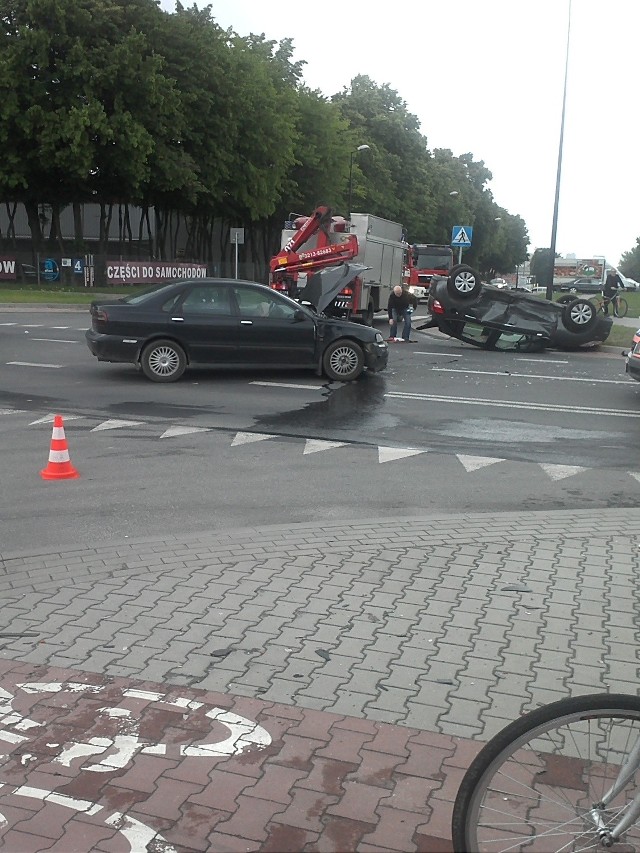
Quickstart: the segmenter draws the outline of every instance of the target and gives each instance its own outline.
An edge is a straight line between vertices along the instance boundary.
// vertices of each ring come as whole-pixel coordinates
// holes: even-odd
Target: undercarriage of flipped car
[[[563,349],[578,349],[596,346],[605,341],[611,329],[612,318],[599,314],[592,302],[569,295],[555,303],[526,292],[502,289],[483,284],[479,273],[468,265],[460,264],[452,269],[448,277],[438,277],[433,280],[429,291],[428,304],[431,316],[427,322],[415,327],[419,330],[436,327],[445,334],[484,349],[526,352],[538,352],[548,347]]]

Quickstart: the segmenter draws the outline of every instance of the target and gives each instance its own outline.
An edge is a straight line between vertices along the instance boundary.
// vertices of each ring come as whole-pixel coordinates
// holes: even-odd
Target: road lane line
[[[610,417],[619,417],[640,418],[640,410],[627,410],[605,409],[555,404],[541,404],[525,402],[508,402],[479,398],[454,397],[442,395],[430,395],[407,392],[388,392],[384,396],[390,398],[429,402],[445,402],[466,405],[478,405],[503,408],[520,409],[553,413],[572,413],[584,415],[592,415]]]
[[[550,364],[567,364],[570,362],[567,360],[556,360],[539,358],[517,357],[516,360],[521,361],[534,362],[538,362]]]
[[[74,340],[56,339],[34,338],[32,336],[31,341],[48,342],[61,343],[72,344],[76,344],[80,342]]]
[[[472,374],[473,375],[480,375],[516,378],[535,379],[544,379],[562,381],[585,382],[605,384],[629,384],[629,379],[616,380],[558,376],[514,373],[507,371],[497,371],[493,372],[468,369],[463,369],[436,367],[431,367],[432,371]]]
[[[18,366],[59,369],[64,365],[54,364],[33,363],[18,361],[13,361],[11,362],[7,362],[7,365]]]
[[[413,355],[419,355],[438,356],[440,357],[445,356],[449,358],[459,358],[463,357],[462,354],[451,353],[444,351],[438,352],[414,351]]]
[[[254,385],[272,387],[290,388],[294,389],[311,390],[321,390],[325,386],[319,385],[312,385],[300,384],[286,383],[263,381],[253,381],[248,384]]]

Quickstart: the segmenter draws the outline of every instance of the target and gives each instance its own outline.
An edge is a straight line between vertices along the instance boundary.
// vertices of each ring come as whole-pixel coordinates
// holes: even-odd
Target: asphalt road
[[[99,364],[84,345],[87,311],[40,310],[0,311],[0,433],[3,449],[0,500],[0,553],[107,542],[129,536],[154,536],[242,526],[318,519],[335,520],[447,510],[454,512],[521,509],[588,508],[609,507],[637,505],[640,494],[640,458],[637,435],[640,424],[640,385],[626,378],[623,359],[617,350],[583,353],[547,352],[531,356],[481,351],[433,332],[414,333],[415,343],[392,345],[389,370],[347,385],[328,383],[309,372],[232,372],[194,369],[177,384],[157,385],[127,366]],[[53,413],[63,414],[72,462],[82,475],[77,481],[43,482],[38,474],[47,462]]]

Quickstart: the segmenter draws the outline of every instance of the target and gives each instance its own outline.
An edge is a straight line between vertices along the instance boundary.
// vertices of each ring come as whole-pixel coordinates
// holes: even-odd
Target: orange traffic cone
[[[55,415],[48,462],[47,466],[40,472],[42,479],[48,480],[69,479],[78,478],[80,473],[71,465],[67,442],[65,436],[62,416]]]

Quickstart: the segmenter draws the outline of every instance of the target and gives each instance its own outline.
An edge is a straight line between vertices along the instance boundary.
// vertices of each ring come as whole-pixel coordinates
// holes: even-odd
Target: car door
[[[264,286],[236,285],[234,291],[239,313],[238,360],[246,364],[310,366],[315,364],[316,335],[314,319],[309,313]]]
[[[203,363],[236,363],[238,353],[237,343],[239,324],[232,297],[231,287],[224,282],[196,283],[185,292],[184,298],[170,313],[170,321],[175,330],[176,335],[182,339],[189,352],[192,361]]]

